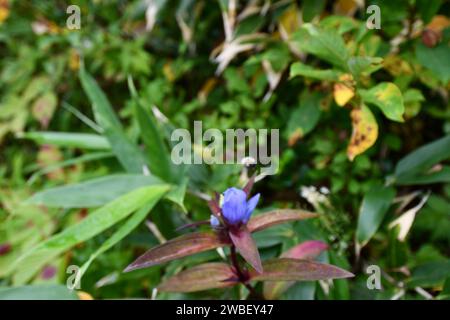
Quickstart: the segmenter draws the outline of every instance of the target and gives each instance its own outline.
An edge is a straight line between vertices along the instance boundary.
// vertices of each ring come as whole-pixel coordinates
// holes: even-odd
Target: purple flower
[[[241,223],[247,223],[250,218],[251,214],[255,208],[259,200],[260,194],[256,195],[247,201],[247,197],[246,193],[242,190],[235,188],[229,188],[224,192],[224,196],[222,208],[223,217],[225,218],[226,222],[232,225],[237,225]]]

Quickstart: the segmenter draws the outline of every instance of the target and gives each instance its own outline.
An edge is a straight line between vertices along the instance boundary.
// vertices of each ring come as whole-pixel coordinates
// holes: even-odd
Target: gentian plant
[[[126,268],[125,272],[156,265],[197,253],[221,247],[229,247],[229,263],[217,262],[205,263],[180,272],[174,276],[162,282],[158,287],[159,291],[176,292],[191,292],[215,288],[224,288],[242,284],[250,291],[250,297],[256,298],[263,297],[270,299],[275,297],[285,290],[295,281],[309,281],[352,277],[353,274],[335,266],[311,261],[327,248],[326,244],[320,241],[306,241],[292,248],[277,258],[262,262],[259,253],[256,243],[252,237],[253,233],[281,223],[317,217],[317,214],[303,210],[289,209],[281,209],[268,212],[251,217],[253,212],[259,201],[260,194],[249,197],[254,181],[252,177],[243,189],[229,188],[221,195],[216,193],[213,199],[207,202],[212,213],[210,221],[201,221],[183,227],[192,227],[204,224],[209,224],[212,230],[194,232],[186,234],[166,242],[149,250]],[[259,281],[265,281],[262,295],[256,291],[253,283]],[[240,259],[238,253],[242,257],[244,261]]]

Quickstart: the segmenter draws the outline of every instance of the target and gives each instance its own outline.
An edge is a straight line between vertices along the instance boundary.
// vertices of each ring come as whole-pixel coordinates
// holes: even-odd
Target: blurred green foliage
[[[194,119],[203,121],[203,128],[280,128],[280,172],[257,183],[255,189],[262,194],[260,212],[276,208],[303,208],[321,213],[321,218],[278,226],[258,233],[256,239],[263,258],[276,257],[302,240],[325,240],[331,247],[318,259],[353,271],[355,279],[330,282],[294,284],[280,299],[448,299],[450,290],[450,109],[449,105],[450,55],[449,1],[439,0],[415,0],[369,1],[363,6],[354,0],[256,1],[211,0],[61,1],[38,1],[0,0],[0,298],[21,297],[55,298],[55,290],[62,290],[61,297],[74,298],[63,287],[72,274],[65,272],[70,264],[84,267],[79,289],[97,298],[151,297],[154,286],[188,266],[222,258],[213,250],[164,265],[122,274],[122,270],[146,249],[177,235],[176,228],[183,224],[210,218],[204,195],[242,184],[240,165],[197,165],[178,167],[170,162],[170,134],[174,128],[192,129]],[[157,293],[157,299],[240,298],[248,295],[244,287],[187,294]],[[382,290],[369,290],[366,285],[368,265],[381,267]],[[380,7],[380,29],[368,29],[366,8],[373,3]],[[69,4],[80,6],[80,29],[70,30],[66,25]]]

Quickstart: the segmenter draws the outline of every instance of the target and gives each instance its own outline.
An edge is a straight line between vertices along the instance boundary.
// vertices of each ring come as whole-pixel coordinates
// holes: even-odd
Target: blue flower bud
[[[220,225],[220,221],[213,215],[211,215],[210,219],[210,223],[213,228],[215,228],[219,226]]]
[[[255,208],[259,200],[260,194],[253,196],[248,202],[246,193],[242,190],[235,188],[229,188],[224,192],[224,196],[222,208],[222,212],[225,219],[229,224],[233,225],[237,225],[241,223],[247,223],[250,218],[251,214]]]

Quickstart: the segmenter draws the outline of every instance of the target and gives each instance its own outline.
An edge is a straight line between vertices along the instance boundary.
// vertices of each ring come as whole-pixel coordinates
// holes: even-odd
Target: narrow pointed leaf
[[[318,214],[302,210],[290,209],[282,209],[280,210],[275,210],[252,217],[249,222],[247,226],[250,232],[254,232],[262,230],[274,225],[294,221],[300,220],[317,217]]]
[[[288,258],[299,259],[312,260],[319,256],[322,252],[328,248],[327,244],[321,241],[313,240],[309,241],[306,241],[296,246],[285,252],[281,256],[281,258]],[[295,281],[268,281],[264,283],[263,290],[264,297],[267,299],[275,299],[279,296],[295,283]]]
[[[103,128],[105,137],[108,139],[114,153],[124,168],[131,173],[141,173],[143,168],[146,164],[144,157],[136,145],[132,143],[125,133],[122,126],[106,96],[95,80],[84,68],[80,68],[79,75],[82,86],[92,105],[93,112],[97,123]]]
[[[135,91],[133,90],[133,96],[135,109],[134,109],[136,118],[138,121],[141,137],[147,148],[147,156],[150,169],[151,172],[167,181],[173,181],[173,174],[175,169],[171,167],[172,162],[170,159],[170,155],[166,145],[165,145],[161,131],[158,127],[151,110],[145,110]],[[179,178],[177,175],[175,180]]]
[[[216,233],[210,232],[196,232],[194,233],[186,234],[166,242],[149,250],[141,256],[124,270],[126,272],[152,266],[190,255],[228,245],[226,241],[221,239]]]
[[[27,203],[40,205],[44,205],[48,207],[73,208],[81,208],[98,207],[106,204],[129,192],[138,188],[153,185],[160,185],[164,183],[161,180],[153,176],[148,176],[133,174],[115,174],[94,179],[79,183],[66,185],[48,189],[37,193],[27,200]]]
[[[233,286],[237,284],[237,277],[228,264],[222,263],[206,263],[181,272],[165,281],[157,288],[161,291],[170,292],[191,292],[205,290],[215,288],[223,288]]]
[[[90,239],[114,225],[148,203],[152,202],[157,203],[169,189],[169,185],[155,185],[136,189],[118,198],[104,206],[92,212],[85,218],[76,224],[72,225],[26,252],[13,263],[14,274],[13,281],[15,285],[21,285],[27,282],[40,268],[60,254],[66,251],[76,245]],[[28,271],[29,268],[33,268],[33,272]]]
[[[324,251],[328,249],[328,245],[321,241],[315,240],[306,241],[301,243],[296,246],[285,252],[280,256],[283,258],[291,258],[296,259],[313,260],[318,256]]]
[[[35,141],[38,144],[43,145],[48,144],[61,147],[68,148],[76,148],[94,150],[110,150],[111,146],[108,140],[101,135],[85,133],[59,132],[45,131],[32,131],[30,132],[26,132],[18,136],[21,138],[28,139]]]
[[[310,281],[330,279],[336,279],[353,277],[354,275],[347,271],[332,265],[325,264],[306,260],[300,260],[288,258],[282,258],[278,259],[272,259],[265,262],[263,266],[265,271],[261,274],[259,274],[252,270],[250,273],[250,280],[261,281]]]
[[[239,251],[241,255],[257,272],[263,272],[263,270],[259,253],[257,246],[248,229],[244,226],[239,229],[231,231],[229,233],[231,240],[236,247]]]

